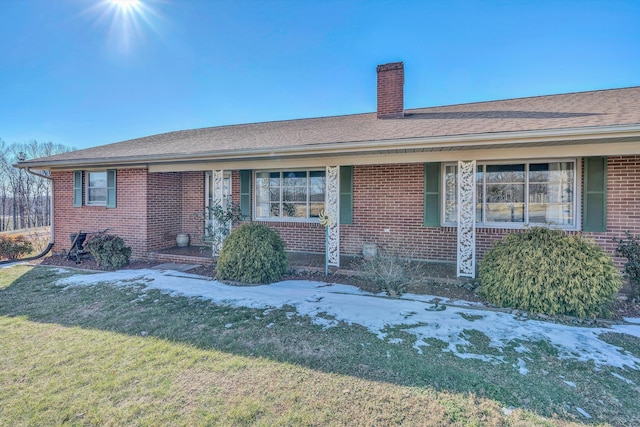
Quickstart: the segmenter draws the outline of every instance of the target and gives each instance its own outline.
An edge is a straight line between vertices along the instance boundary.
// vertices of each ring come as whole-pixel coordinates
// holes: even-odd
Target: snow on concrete
[[[612,329],[578,327],[533,320],[524,320],[508,313],[477,308],[478,304],[461,301],[451,301],[433,296],[407,294],[400,298],[393,299],[369,293],[352,286],[309,281],[284,281],[268,285],[239,287],[226,285],[201,276],[168,270],[124,270],[122,271],[72,276],[58,280],[57,285],[65,287],[110,283],[124,286],[137,284],[173,295],[203,298],[221,305],[266,309],[294,306],[297,315],[308,316],[317,324],[327,328],[335,326],[340,322],[362,325],[381,339],[392,343],[401,341],[388,336],[392,329],[404,331],[416,337],[413,346],[419,351],[428,344],[428,339],[438,339],[448,344],[445,350],[461,358],[469,358],[494,363],[505,363],[505,358],[500,354],[507,345],[521,354],[529,350],[523,343],[545,340],[557,349],[560,357],[580,361],[593,361],[596,365],[640,369],[640,360],[622,349],[598,339],[600,334],[613,331],[640,337],[640,323],[620,325],[614,325]],[[478,330],[489,338],[489,346],[495,349],[491,354],[475,354],[467,332],[471,330]],[[526,375],[528,370],[522,358],[515,366],[521,374]]]

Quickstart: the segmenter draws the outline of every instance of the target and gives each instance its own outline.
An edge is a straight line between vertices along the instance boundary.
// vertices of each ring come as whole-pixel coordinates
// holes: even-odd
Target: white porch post
[[[332,266],[340,266],[339,243],[340,238],[339,229],[339,176],[340,166],[327,166],[326,170],[325,213],[332,219],[327,231],[327,254],[328,264]]]
[[[224,193],[223,189],[224,181],[224,170],[212,170],[212,183],[213,187],[212,191],[213,201],[212,199],[213,205],[209,207],[212,208],[216,206],[216,205],[225,208],[223,205],[224,201]],[[212,244],[212,251],[214,256],[217,256],[219,254],[222,244],[221,239],[214,238]],[[216,218],[211,218],[213,230],[216,230],[223,225],[217,223]],[[214,231],[214,236],[219,234]]]
[[[475,277],[475,229],[476,207],[476,163],[473,159],[472,161],[458,161],[457,198],[457,277]]]

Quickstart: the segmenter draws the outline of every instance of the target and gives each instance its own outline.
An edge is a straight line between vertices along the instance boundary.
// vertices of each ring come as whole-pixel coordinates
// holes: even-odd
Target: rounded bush
[[[479,274],[481,285],[480,293],[490,302],[503,307],[510,307],[549,315],[566,314],[581,317],[594,317],[607,314],[609,305],[622,285],[621,275],[616,268],[610,255],[596,244],[578,235],[570,235],[562,231],[539,227],[535,227],[520,233],[513,233],[496,243],[480,263]]]
[[[288,264],[283,241],[277,233],[264,225],[254,224],[244,224],[232,232],[225,240],[220,251],[217,263],[217,277],[224,280],[229,280],[252,284],[271,283],[280,279],[287,272]]]
[[[124,240],[119,236],[108,234],[101,234],[89,238],[85,244],[97,263],[98,267],[109,270],[121,268],[129,264],[131,253],[131,248],[125,245]]]

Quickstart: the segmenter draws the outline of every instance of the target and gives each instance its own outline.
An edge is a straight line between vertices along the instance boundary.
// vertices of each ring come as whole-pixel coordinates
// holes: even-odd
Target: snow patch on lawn
[[[522,320],[511,314],[477,309],[478,304],[464,301],[452,301],[433,296],[406,294],[401,298],[392,299],[369,293],[352,286],[309,281],[289,280],[268,285],[240,287],[226,285],[201,276],[167,270],[124,270],[113,272],[71,276],[59,280],[56,285],[66,287],[94,285],[100,283],[109,283],[122,286],[140,285],[174,295],[202,298],[223,305],[264,309],[294,307],[297,315],[310,317],[314,323],[326,328],[335,326],[340,322],[362,325],[381,339],[387,339],[390,328],[407,332],[415,337],[414,347],[419,351],[428,345],[428,339],[436,339],[448,343],[444,350],[466,359],[470,358],[493,363],[504,363],[504,355],[472,353],[473,346],[466,331],[476,330],[487,336],[492,353],[501,353],[506,347],[515,348],[520,353],[526,352],[523,342],[546,341],[556,349],[561,358],[582,361],[613,367],[640,369],[640,360],[619,347],[606,343],[598,338],[600,334],[613,331],[640,337],[640,324],[614,325],[611,329],[578,327],[533,320]],[[521,358],[515,366],[524,376],[528,371]],[[445,309],[433,310],[434,303]],[[388,342],[401,342],[389,337]],[[455,304],[455,310],[446,305]]]

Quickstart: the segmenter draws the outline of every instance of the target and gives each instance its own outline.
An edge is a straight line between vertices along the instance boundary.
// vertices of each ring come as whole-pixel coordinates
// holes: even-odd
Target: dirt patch
[[[39,265],[50,266],[56,266],[70,268],[75,268],[87,270],[102,270],[93,258],[83,258],[80,263],[70,260],[66,256],[58,255],[51,255],[51,256],[40,258],[41,259],[31,261],[30,263]],[[140,260],[136,260],[121,269],[127,270],[151,268],[154,266],[160,264],[160,262],[156,262]]]

